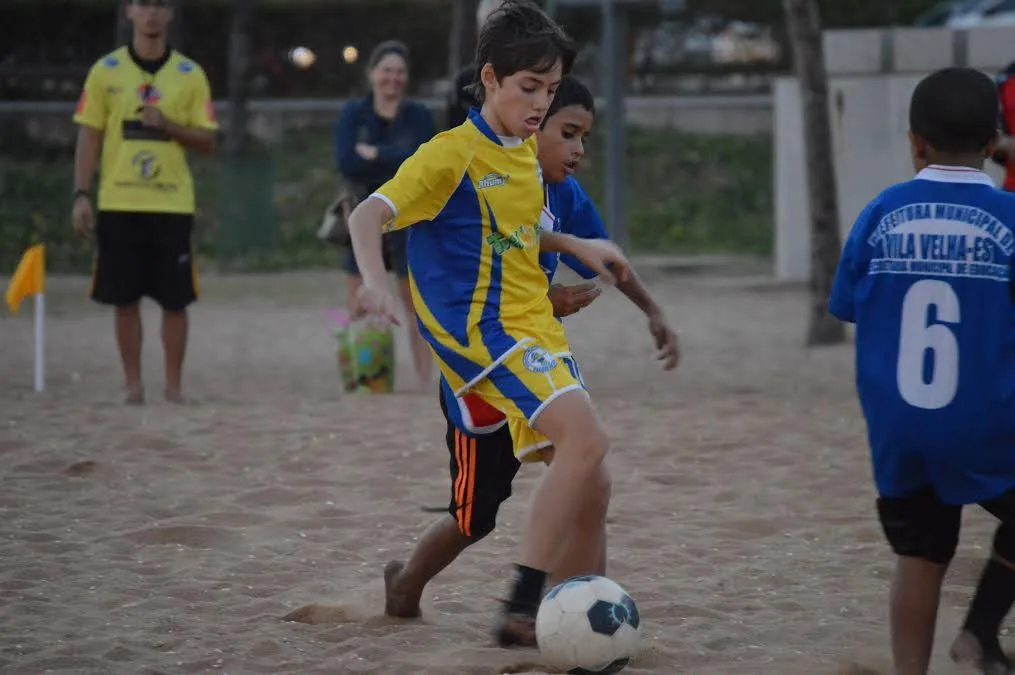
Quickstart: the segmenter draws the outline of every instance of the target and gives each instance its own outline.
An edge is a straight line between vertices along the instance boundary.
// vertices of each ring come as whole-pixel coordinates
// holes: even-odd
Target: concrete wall
[[[1015,28],[974,29],[967,32],[936,28],[830,31],[825,34],[826,64],[829,75],[829,91],[841,231],[844,239],[859,211],[885,187],[912,177],[907,138],[909,98],[917,82],[932,70],[953,65],[976,67],[992,75],[1015,59]],[[775,270],[779,280],[804,281],[810,273],[809,216],[800,90],[794,77],[780,78],[774,85],[775,199]],[[997,181],[1001,178],[1000,168],[989,162],[987,168]]]

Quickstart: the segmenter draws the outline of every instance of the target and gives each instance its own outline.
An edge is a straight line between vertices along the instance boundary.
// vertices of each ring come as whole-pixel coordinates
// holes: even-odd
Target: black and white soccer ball
[[[536,635],[541,654],[551,667],[576,675],[612,675],[623,670],[638,648],[640,637],[640,618],[636,604],[623,588],[608,578],[597,576],[581,576],[568,579],[554,587],[546,594],[539,608],[536,623]]]

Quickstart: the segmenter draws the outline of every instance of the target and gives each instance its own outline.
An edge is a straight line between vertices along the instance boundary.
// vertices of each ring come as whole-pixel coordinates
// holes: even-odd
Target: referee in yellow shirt
[[[184,402],[181,379],[188,332],[187,307],[197,299],[197,285],[191,243],[195,206],[193,183],[185,151],[213,152],[217,128],[208,81],[200,65],[167,46],[167,29],[174,15],[170,0],[126,0],[124,9],[133,26],[132,43],[101,58],[89,71],[73,120],[80,125],[75,158],[73,205],[73,226],[79,235],[86,238],[95,228],[96,252],[91,294],[94,301],[115,307],[115,331],[125,375],[128,404],[144,403],[141,363],[142,328],[138,302],[147,295],[162,307],[162,338],[165,355],[165,397],[172,402]],[[100,173],[97,220],[92,212],[92,186],[97,166]]]

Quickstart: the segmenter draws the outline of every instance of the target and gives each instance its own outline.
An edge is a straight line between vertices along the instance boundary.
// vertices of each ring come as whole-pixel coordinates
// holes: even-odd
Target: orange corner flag
[[[45,247],[41,243],[31,247],[25,251],[8,286],[5,296],[6,302],[12,312],[17,313],[22,301],[26,298],[43,292],[45,283]]]

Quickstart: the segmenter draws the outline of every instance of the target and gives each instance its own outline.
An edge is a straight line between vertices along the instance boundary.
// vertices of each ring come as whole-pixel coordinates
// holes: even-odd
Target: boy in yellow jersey
[[[506,414],[517,457],[540,458],[530,450],[552,444],[555,457],[534,497],[523,532],[514,585],[497,629],[500,645],[535,645],[534,620],[549,570],[597,562],[603,547],[602,536],[573,537],[585,507],[592,504],[603,519],[611,482],[603,462],[610,443],[580,379],[566,336],[548,298],[548,280],[538,261],[540,252],[565,253],[582,261],[605,281],[627,278],[628,262],[618,248],[606,240],[581,239],[552,231],[553,215],[546,211],[534,139],[563,75],[569,71],[576,53],[572,42],[554,22],[529,0],[507,0],[484,24],[477,46],[480,111],[472,110],[468,121],[421,146],[402,166],[394,178],[358,206],[349,219],[352,244],[364,279],[359,298],[365,310],[396,322],[395,302],[386,289],[380,239],[383,229],[409,227],[408,252],[410,283],[420,328],[456,397],[472,392]]]
[[[166,33],[174,14],[169,0],[127,0],[123,9],[133,24],[133,42],[101,58],[89,71],[73,120],[80,125],[75,158],[75,189],[73,195],[73,228],[84,238],[95,229],[96,251],[91,297],[101,304],[114,305],[116,337],[124,369],[128,403],[143,404],[144,392],[141,375],[141,321],[138,303],[144,295],[153,298],[163,309],[162,338],[165,354],[165,397],[172,402],[183,402],[182,371],[188,331],[187,306],[198,298],[191,241],[195,203],[193,183],[184,151],[212,152],[217,128],[208,81],[200,65],[168,47]],[[92,211],[92,184],[101,153],[97,223]]]
[[[505,415],[471,393],[457,398],[442,378],[439,399],[447,423],[446,442],[450,458],[451,498],[449,506],[435,510],[445,512],[419,536],[407,561],[394,560],[385,568],[385,613],[396,618],[420,617],[420,600],[428,583],[470,546],[485,538],[494,530],[500,505],[511,496],[513,481],[522,463],[517,457]],[[596,207],[573,175],[584,156],[584,143],[594,124],[595,104],[591,91],[572,74],[563,77],[537,136],[538,157],[546,186],[546,204],[556,217],[555,230],[585,238],[605,239],[608,235]],[[678,339],[658,303],[632,268],[627,280],[617,284],[617,289],[645,314],[663,369],[675,369],[679,358]],[[596,274],[572,258],[541,254],[541,265],[551,284],[549,296],[557,317],[570,316],[592,303],[601,292],[594,282],[566,286],[552,281],[560,262],[587,280]],[[582,560],[580,568],[553,568],[548,586],[574,575],[606,574],[606,550],[598,560]],[[572,536],[593,536],[588,533],[604,526],[605,499],[600,512],[587,503]],[[552,461],[552,452],[535,451],[545,463]]]

